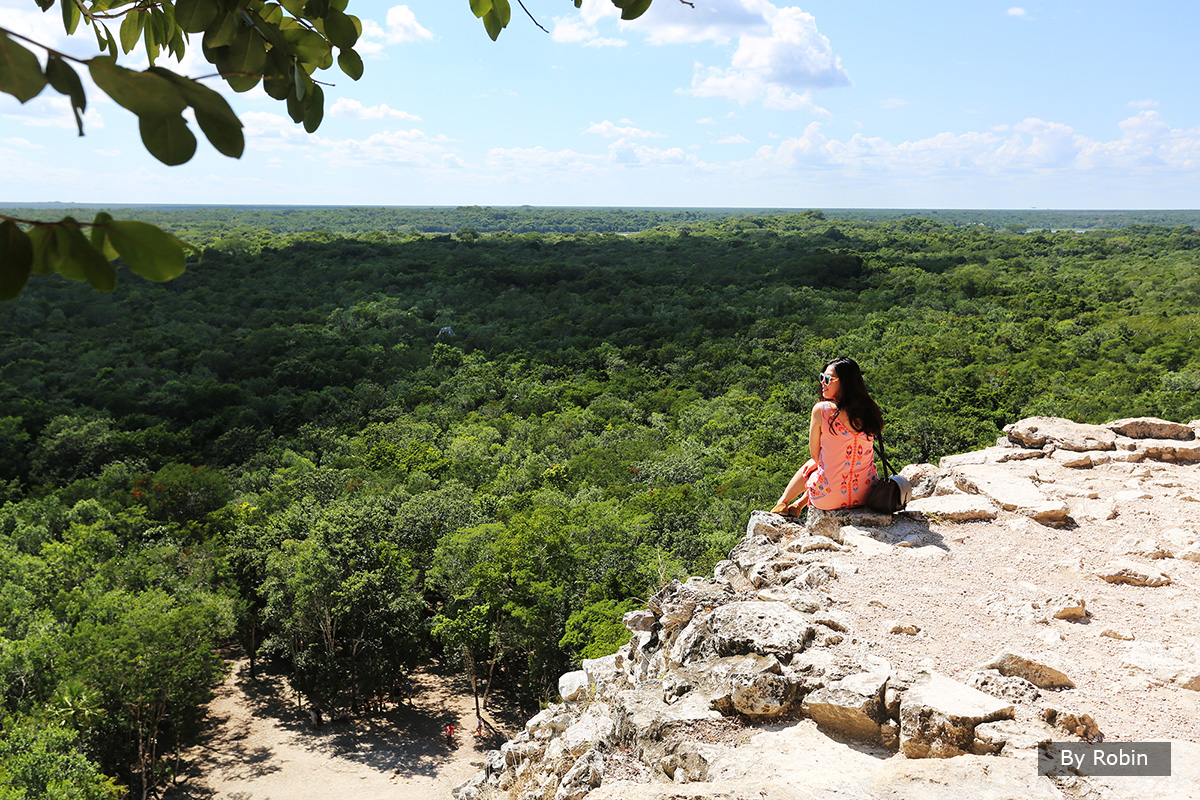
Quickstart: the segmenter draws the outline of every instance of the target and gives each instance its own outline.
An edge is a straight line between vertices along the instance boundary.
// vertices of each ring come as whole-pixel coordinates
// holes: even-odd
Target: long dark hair
[[[883,421],[881,409],[869,395],[859,366],[853,359],[846,357],[838,357],[826,363],[822,372],[832,367],[834,373],[838,379],[840,391],[838,399],[834,401],[838,413],[845,411],[852,427],[857,431],[877,437],[882,433]],[[833,418],[830,422],[831,432]]]

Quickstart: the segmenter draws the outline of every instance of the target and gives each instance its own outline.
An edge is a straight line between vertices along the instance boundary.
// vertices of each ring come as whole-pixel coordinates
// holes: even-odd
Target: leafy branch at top
[[[100,54],[88,59],[75,58],[0,26],[0,90],[24,104],[38,96],[47,85],[69,99],[80,137],[84,134],[85,88],[72,62],[86,67],[95,87],[138,118],[141,141],[153,156],[170,167],[188,162],[195,154],[198,141],[183,113],[190,107],[201,131],[218,153],[240,159],[245,147],[241,121],[218,91],[154,63],[164,51],[181,61],[194,34],[201,36],[202,55],[235,92],[246,92],[261,84],[267,96],[285,103],[289,116],[311,134],[323,121],[324,92],[314,73],[337,66],[356,82],[363,74],[363,61],[354,48],[363,30],[360,19],[346,12],[346,0],[57,0],[65,31],[75,35],[81,24],[93,30]],[[0,299],[14,299],[24,288],[31,274],[59,273],[104,291],[115,287],[115,271],[109,262],[118,251],[137,273],[162,281],[182,272],[184,243],[145,223],[96,222],[90,240],[82,234],[79,223],[69,217],[54,223],[37,223],[26,232],[18,221],[6,220],[0,227]],[[110,241],[115,229],[118,240],[143,224],[129,242],[153,240],[162,246],[149,248],[161,255],[169,250],[172,267],[135,265],[130,255]],[[511,20],[510,0],[468,0],[473,13],[480,18],[493,41]],[[120,53],[127,54],[141,45],[151,65],[145,70],[131,70],[117,63]],[[647,11],[653,0],[611,0],[628,21]],[[44,12],[54,7],[56,0],[32,0]],[[45,52],[45,65],[39,57],[26,43]],[[108,23],[120,20],[115,36]]]

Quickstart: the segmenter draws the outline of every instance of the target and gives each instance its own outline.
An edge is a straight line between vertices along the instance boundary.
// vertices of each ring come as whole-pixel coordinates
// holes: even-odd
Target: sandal
[[[785,515],[789,506],[786,502],[780,501],[770,510],[770,513]]]

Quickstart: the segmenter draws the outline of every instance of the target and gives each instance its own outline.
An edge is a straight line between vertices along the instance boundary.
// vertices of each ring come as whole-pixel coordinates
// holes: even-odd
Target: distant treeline
[[[675,227],[732,218],[794,215],[802,212],[794,209],[699,208],[649,208],[477,207],[390,207],[184,206],[136,206],[128,207],[103,207],[119,219],[138,218],[165,228],[202,246],[239,229],[264,229],[279,234],[324,231],[345,235],[378,231],[452,233],[467,229],[480,233],[510,232],[517,233],[637,232],[660,226]],[[1121,229],[1136,225],[1183,226],[1200,227],[1200,210],[1088,210],[811,209],[829,219],[862,222],[889,222],[914,217],[927,218],[947,225],[964,226],[979,225],[999,230],[1076,230]],[[68,213],[82,220],[92,218],[99,207],[40,204],[29,207],[8,209],[12,215],[29,219],[60,219]]]

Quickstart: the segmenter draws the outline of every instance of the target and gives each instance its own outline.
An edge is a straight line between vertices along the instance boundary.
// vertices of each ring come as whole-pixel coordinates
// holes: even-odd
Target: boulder
[[[646,609],[632,610],[623,615],[622,621],[625,627],[632,632],[647,632],[651,630],[656,622],[656,617],[652,612]]]
[[[967,494],[952,494],[954,495],[931,496],[911,501],[905,510],[915,512],[925,516],[955,522],[996,519],[997,513],[997,505],[985,497]]]
[[[754,653],[769,655],[790,655],[802,651],[814,632],[808,617],[782,603],[759,601],[748,601],[721,606],[705,616],[693,620],[672,646],[668,659],[672,663],[684,665],[707,658]]]
[[[585,699],[588,693],[588,679],[586,674],[582,669],[561,675],[558,682],[559,693],[564,701],[573,701]]]
[[[1189,426],[1152,417],[1140,417],[1121,419],[1107,423],[1105,427],[1119,435],[1135,439],[1157,439],[1192,440],[1197,438],[1195,430]]]
[[[769,672],[761,672],[757,674],[740,674],[732,676],[731,683],[730,701],[735,710],[750,717],[761,719],[778,717],[790,710],[793,701],[797,696],[800,680],[789,674],[777,674]]]
[[[1115,449],[1116,434],[1104,426],[1078,423],[1066,419],[1047,417],[1030,417],[1009,425],[1003,429],[1010,439],[1028,448],[1042,448],[1047,445],[1052,445],[1056,448],[1076,451],[1107,450]]]
[[[1065,673],[1054,667],[1026,655],[1009,652],[1003,652],[977,667],[978,670],[995,670],[1005,676],[1014,676],[1022,678],[1042,689],[1065,688],[1074,688],[1075,684]]]
[[[735,599],[733,588],[728,582],[712,579],[690,577],[684,582],[672,581],[652,596],[648,602],[649,608],[657,617],[664,630],[669,632],[686,626],[696,614],[729,603]]]
[[[743,572],[731,560],[723,560],[714,565],[714,579],[720,582],[726,582],[736,594],[753,591],[753,586],[746,578]]]
[[[1139,586],[1155,587],[1170,584],[1172,579],[1163,573],[1133,561],[1120,559],[1109,562],[1096,574],[1108,583],[1124,583]]]
[[[583,753],[590,747],[607,747],[615,739],[615,723],[609,707],[603,704],[595,704],[576,721],[568,727],[556,741],[561,743],[562,751],[573,756],[578,756]]]
[[[1014,717],[1014,706],[945,676],[935,673],[924,673],[905,693],[901,700],[900,718],[901,728],[901,749],[908,758],[946,758],[970,753],[975,739],[975,727],[980,724]]]
[[[969,685],[997,698],[1025,703],[1033,703],[1041,697],[1041,693],[1035,685],[1024,678],[1015,675],[1009,676],[1002,675],[997,669],[987,669],[973,673],[969,680]]]
[[[758,600],[783,603],[800,612],[808,614],[815,613],[829,604],[827,598],[819,593],[810,591],[805,591],[795,586],[788,586],[784,587],[770,587],[757,591]]]
[[[820,728],[860,741],[873,744],[880,742],[880,725],[888,718],[884,706],[884,692],[890,671],[890,664],[882,658],[868,655],[862,662],[860,671],[831,682],[807,695],[801,707],[804,714],[815,721]]]
[[[920,464],[909,464],[901,469],[900,475],[908,480],[912,487],[912,499],[918,499],[933,495],[940,480],[945,477],[947,473],[939,467],[932,464],[924,463]]]

